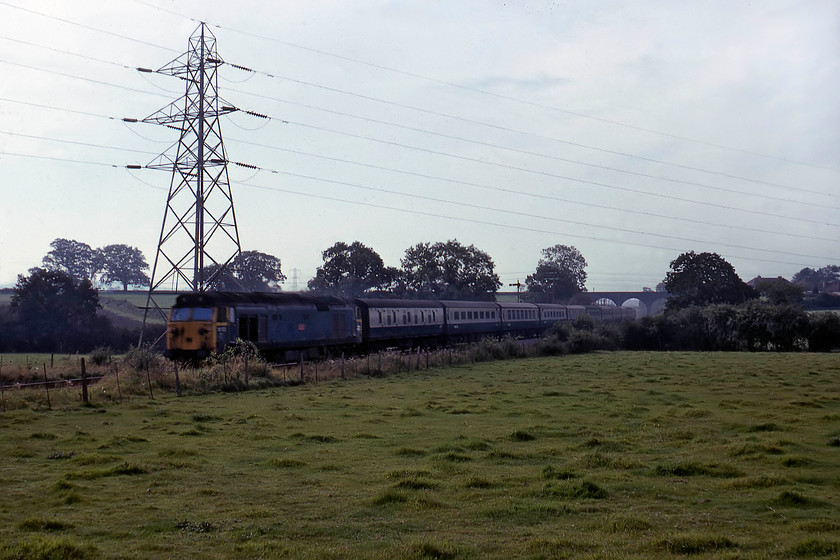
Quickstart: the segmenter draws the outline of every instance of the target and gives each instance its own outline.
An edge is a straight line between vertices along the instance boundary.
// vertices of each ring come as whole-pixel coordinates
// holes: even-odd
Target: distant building
[[[786,279],[780,276],[776,278],[764,278],[759,275],[746,283],[754,289],[760,289],[761,285],[768,286],[778,284],[788,285],[792,285],[792,283]]]

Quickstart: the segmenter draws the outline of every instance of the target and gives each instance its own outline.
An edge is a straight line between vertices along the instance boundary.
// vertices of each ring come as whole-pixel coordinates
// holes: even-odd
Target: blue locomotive
[[[635,318],[635,310],[629,308],[547,304],[358,298],[350,299],[294,293],[256,293],[206,292],[180,294],[172,308],[167,327],[167,356],[176,359],[199,359],[224,350],[229,343],[237,339],[253,342],[262,353],[272,359],[293,359],[318,356],[328,351],[334,353],[395,347],[434,346],[448,343],[476,341],[489,336],[537,336],[557,322],[570,321],[584,312],[602,321],[611,322]]]

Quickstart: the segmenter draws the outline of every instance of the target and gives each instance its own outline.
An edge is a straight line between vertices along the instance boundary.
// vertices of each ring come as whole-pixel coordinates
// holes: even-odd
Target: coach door
[[[239,334],[239,338],[246,341],[256,342],[265,341],[267,338],[267,316],[255,313],[240,313],[238,320]]]
[[[342,339],[346,337],[347,333],[345,321],[342,313],[332,313],[332,333],[333,339]]]

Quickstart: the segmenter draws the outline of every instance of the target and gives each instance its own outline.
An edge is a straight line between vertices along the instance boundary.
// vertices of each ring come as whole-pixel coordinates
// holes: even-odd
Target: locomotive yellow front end
[[[174,307],[171,312],[169,321],[167,325],[167,356],[174,359],[204,359],[217,350],[217,330],[218,324],[217,309],[210,307]]]

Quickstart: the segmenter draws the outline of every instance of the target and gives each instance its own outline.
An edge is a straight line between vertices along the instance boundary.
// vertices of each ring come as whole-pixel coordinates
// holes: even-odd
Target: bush
[[[99,366],[103,365],[110,362],[112,358],[113,353],[113,349],[107,346],[99,346],[91,352],[90,359],[93,364]]]
[[[164,363],[164,358],[149,346],[146,345],[141,347],[135,347],[130,350],[124,358],[125,362],[137,371],[151,371],[162,367]]]
[[[836,348],[840,348],[840,316],[834,313],[829,312],[812,314],[810,318],[810,332],[808,335],[808,346],[810,351],[817,352],[829,352]]]

